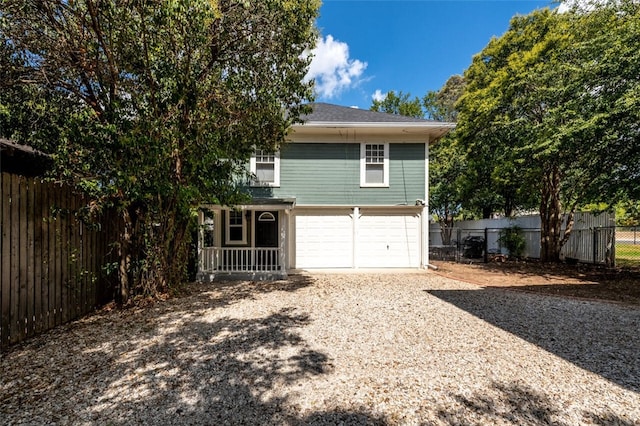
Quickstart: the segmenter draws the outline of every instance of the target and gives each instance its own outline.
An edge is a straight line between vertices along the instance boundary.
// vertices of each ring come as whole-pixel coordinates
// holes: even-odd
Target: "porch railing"
[[[202,249],[200,255],[201,272],[260,272],[281,271],[280,252],[280,248],[228,248],[208,247]]]

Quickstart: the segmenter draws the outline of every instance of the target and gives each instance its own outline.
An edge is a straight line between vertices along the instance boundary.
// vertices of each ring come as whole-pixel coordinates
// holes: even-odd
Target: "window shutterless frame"
[[[389,143],[361,143],[360,152],[360,187],[389,187]]]
[[[225,241],[226,245],[243,245],[247,244],[247,222],[245,216],[245,212],[241,210],[230,210],[226,212]]]
[[[250,160],[250,171],[255,177],[251,184],[253,186],[261,186],[280,187],[280,152],[271,152],[263,150],[255,150],[255,151]]]

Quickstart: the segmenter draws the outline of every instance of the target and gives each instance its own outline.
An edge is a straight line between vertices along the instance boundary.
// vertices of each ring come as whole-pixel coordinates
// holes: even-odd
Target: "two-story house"
[[[251,189],[253,200],[251,204],[233,207],[209,206],[200,213],[199,279],[209,280],[223,274],[243,274],[255,279],[285,277],[287,271],[318,268],[420,268],[428,265],[428,166],[429,145],[453,129],[454,123],[439,122],[315,102],[312,113],[303,117],[305,123],[292,126],[288,142],[276,153],[257,151],[250,161],[251,170],[257,178]]]

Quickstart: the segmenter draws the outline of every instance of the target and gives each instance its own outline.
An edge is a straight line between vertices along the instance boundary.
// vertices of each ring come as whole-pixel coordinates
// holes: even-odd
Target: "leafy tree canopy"
[[[401,91],[397,94],[393,91],[389,91],[384,98],[381,100],[374,99],[370,110],[375,111],[412,117],[419,118],[425,117],[420,100],[415,96],[412,100],[410,93],[404,93]]]
[[[545,9],[514,18],[506,34],[492,40],[475,59],[465,74],[466,89],[457,106],[460,111],[458,133],[460,142],[469,155],[479,160],[470,162],[470,173],[479,184],[474,190],[498,195],[507,187],[514,194],[535,194],[542,218],[542,259],[558,260],[560,250],[571,230],[572,214],[578,206],[589,202],[612,201],[622,196],[633,196],[637,193],[638,161],[638,67],[640,6],[636,2],[624,1],[595,6],[591,12],[577,11],[561,14]],[[562,212],[569,212],[567,231],[561,232]]]
[[[57,163],[56,176],[91,194],[96,206],[115,206],[121,214],[124,231],[118,244],[120,256],[120,279],[122,300],[135,293],[152,293],[181,279],[186,262],[187,228],[192,207],[204,202],[233,204],[241,198],[241,191],[232,182],[246,171],[244,166],[253,148],[276,149],[312,95],[312,83],[303,83],[310,59],[304,53],[313,47],[316,37],[314,25],[320,1],[298,0],[93,0],[73,1],[3,0],[0,10],[0,134],[51,152]]]

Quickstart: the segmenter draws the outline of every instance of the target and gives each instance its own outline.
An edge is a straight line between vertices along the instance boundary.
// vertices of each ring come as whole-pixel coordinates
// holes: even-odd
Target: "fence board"
[[[11,263],[11,278],[10,282],[11,288],[11,317],[10,342],[17,342],[19,338],[20,323],[19,325],[20,307],[19,292],[20,288],[19,275],[19,256],[21,224],[19,207],[20,205],[18,196],[20,189],[20,177],[12,180],[11,191],[11,222],[17,224],[12,233],[11,238],[11,252],[15,258]]]
[[[49,298],[48,321],[48,327],[52,328],[58,323],[57,318],[57,302],[59,298],[59,291],[58,270],[56,256],[58,247],[57,244],[57,221],[53,214],[52,209],[55,205],[57,201],[57,193],[56,189],[53,185],[49,185],[48,192],[48,200],[49,206],[47,214],[48,220],[47,232],[49,249],[48,256],[48,264]],[[52,281],[56,284],[51,285]]]
[[[46,230],[47,223],[46,220],[47,192],[44,188],[43,182],[38,179],[36,187],[36,198],[38,201],[37,209],[38,213],[36,231],[36,239],[39,249],[39,257],[36,261],[36,267],[37,273],[36,279],[40,289],[39,315],[36,330],[36,334],[46,329],[48,310],[47,272],[48,268],[48,238]]]
[[[0,289],[1,301],[0,306],[1,310],[0,323],[0,347],[4,346],[9,344],[11,321],[10,313],[11,305],[11,257],[9,254],[11,251],[11,191],[12,183],[11,176],[7,174],[2,174],[2,183],[1,187],[2,193],[2,229],[0,234],[2,235],[2,255],[0,261],[2,265],[1,277],[2,281],[2,285]]]
[[[61,287],[60,310],[60,319],[61,323],[65,323],[69,321],[69,235],[68,216],[66,211],[63,206],[68,206],[68,201],[67,195],[63,188],[59,188],[60,202],[59,206],[60,211],[57,218],[60,226],[59,240],[60,246],[60,251],[59,264],[61,272],[60,277],[62,283]]]
[[[29,254],[29,246],[33,243],[29,239],[28,233],[30,216],[28,207],[28,201],[29,183],[27,178],[20,178],[20,193],[18,194],[20,205],[20,238],[19,277],[20,287],[19,292],[20,303],[19,322],[20,341],[28,336],[29,321],[28,314],[29,298],[30,294],[28,283],[30,277],[29,270],[30,263]]]
[[[73,197],[72,200],[73,211],[72,216],[73,223],[72,232],[74,248],[72,261],[73,271],[74,303],[73,316],[76,317],[80,315],[84,312],[82,300],[82,289],[83,285],[82,280],[82,274],[81,261],[82,257],[81,228],[82,224],[77,215],[80,204],[78,197]]]
[[[33,306],[33,334],[38,333],[42,328],[42,279],[40,275],[42,263],[42,225],[39,219],[40,215],[40,180],[34,179],[31,184],[32,186],[33,201],[32,205],[33,223],[33,294],[34,301]]]
[[[33,180],[29,179],[25,179],[26,189],[26,209],[25,216],[26,222],[27,252],[24,262],[26,266],[25,273],[24,282],[26,289],[25,295],[26,297],[26,303],[25,332],[27,336],[33,335],[35,329],[34,325],[35,311],[35,265],[35,261],[34,220],[35,222],[34,213]]]
[[[69,241],[68,245],[69,249],[69,258],[68,262],[69,274],[69,318],[75,318],[78,311],[78,303],[77,254],[77,222],[75,217],[76,203],[76,199],[69,194],[69,199],[68,203],[69,207],[68,217],[69,225]]]

